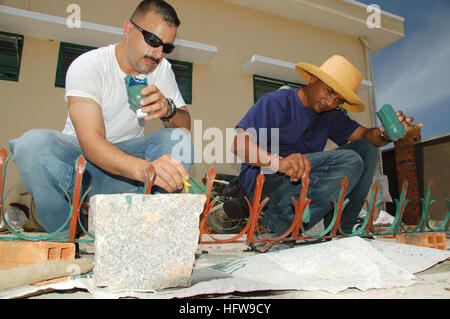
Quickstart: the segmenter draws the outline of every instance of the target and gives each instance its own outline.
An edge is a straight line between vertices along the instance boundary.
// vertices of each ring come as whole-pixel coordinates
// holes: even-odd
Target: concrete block
[[[90,218],[95,236],[95,254],[93,278],[98,286],[106,286],[113,290],[159,290],[170,287],[191,286],[191,276],[195,258],[195,251],[198,245],[199,229],[199,217],[204,207],[206,196],[193,194],[157,194],[153,195],[133,194],[116,194],[112,195],[94,195],[90,201]]]

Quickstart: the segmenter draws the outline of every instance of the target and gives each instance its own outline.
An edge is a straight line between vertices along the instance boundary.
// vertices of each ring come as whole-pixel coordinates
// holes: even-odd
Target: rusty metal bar
[[[144,193],[148,195],[150,194],[153,184],[155,176],[155,170],[154,166],[150,164],[150,165],[146,170],[146,178],[144,186]]]
[[[0,173],[1,171],[0,178],[0,208],[2,207],[4,198],[4,188],[5,184],[6,172],[7,163],[9,159],[9,156],[6,150],[6,148],[2,148],[0,151]]]
[[[82,190],[82,179],[84,170],[86,166],[86,162],[83,156],[79,156],[75,163],[76,169],[76,177],[73,197],[72,204],[72,215],[70,221],[69,242],[75,242],[76,228],[78,223],[80,207],[80,194]]]

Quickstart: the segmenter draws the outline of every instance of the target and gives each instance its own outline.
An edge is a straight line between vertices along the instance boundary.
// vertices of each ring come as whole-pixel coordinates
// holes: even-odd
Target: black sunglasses
[[[145,30],[139,26],[131,20],[130,21],[143,35],[145,42],[151,46],[155,48],[162,46],[163,46],[163,52],[167,54],[171,53],[175,48],[175,45],[171,43],[165,43],[157,36],[151,32]]]

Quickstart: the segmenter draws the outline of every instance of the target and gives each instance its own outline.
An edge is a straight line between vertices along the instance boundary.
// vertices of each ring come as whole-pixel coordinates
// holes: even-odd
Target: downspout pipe
[[[370,52],[370,45],[367,40],[365,36],[361,36],[359,39],[363,45],[364,47],[365,52],[366,68],[366,73],[372,84],[369,88],[369,98],[372,116],[372,127],[379,127],[376,114],[377,109],[375,89],[375,83],[374,78],[372,58]]]
[[[367,76],[373,84],[369,88],[369,98],[372,116],[372,127],[379,127],[376,114],[377,108],[376,102],[375,87],[374,75],[373,68],[372,57],[370,53],[370,45],[364,35],[359,38],[365,49],[366,69]],[[383,169],[382,160],[381,149],[379,149],[379,163],[375,172],[375,176],[383,176]]]

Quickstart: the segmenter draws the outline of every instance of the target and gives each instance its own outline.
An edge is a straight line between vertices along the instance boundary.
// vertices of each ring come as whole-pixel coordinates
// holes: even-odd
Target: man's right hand
[[[279,164],[278,171],[290,177],[290,181],[297,182],[304,177],[309,176],[311,170],[311,166],[310,162],[307,157],[297,153],[296,154],[292,154],[287,157],[283,158],[279,158]]]
[[[150,161],[127,154],[106,140],[106,132],[102,113],[100,105],[93,100],[85,98],[69,96],[68,100],[69,104],[69,112],[86,159],[109,173],[130,179],[145,182],[145,173]],[[153,184],[159,186],[169,192],[182,188],[183,185],[180,176],[189,178],[189,174],[180,161],[177,160],[168,154],[166,154],[152,162],[156,175]]]
[[[182,176],[185,180],[189,180],[189,174],[181,162],[176,159],[169,154],[166,154],[150,163],[154,166],[156,174],[154,181],[154,185],[156,185],[171,193],[183,187],[183,184],[181,178]]]

